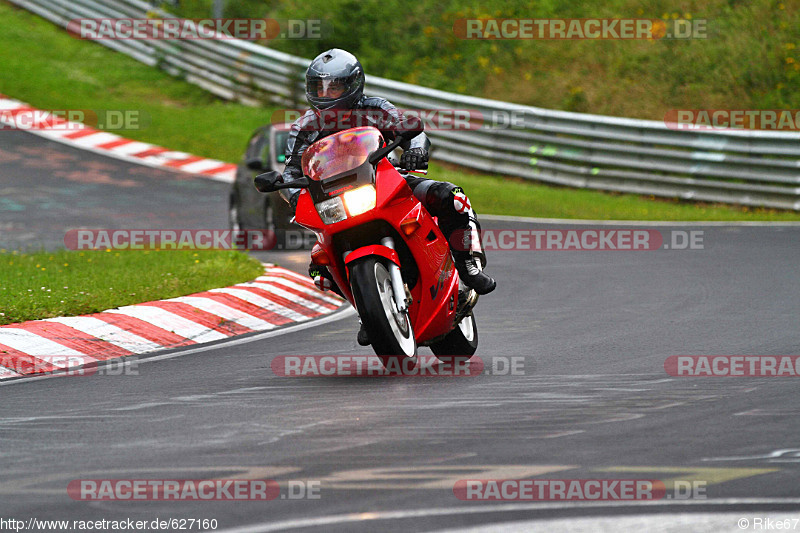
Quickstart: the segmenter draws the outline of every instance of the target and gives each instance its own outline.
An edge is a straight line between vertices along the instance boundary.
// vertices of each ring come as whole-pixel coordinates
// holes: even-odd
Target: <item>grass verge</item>
[[[64,251],[26,254],[3,251],[0,255],[0,325],[38,319],[94,313],[121,306],[184,295],[252,280],[264,272],[260,262],[239,251]]]
[[[273,110],[268,108],[253,108],[222,100],[199,88],[96,43],[71,37],[63,30],[42,18],[0,0],[0,63],[3,67],[3,74],[0,78],[0,93],[22,100],[40,109],[61,110],[137,110],[143,118],[141,128],[113,131],[121,136],[203,156],[229,161],[239,161],[253,130],[269,122]]]
[[[58,109],[140,110],[150,117],[148,128],[119,132],[124,136],[203,156],[232,161],[240,159],[248,138],[254,129],[270,121],[271,109],[250,107],[223,101],[196,87],[95,43],[72,38],[59,28],[28,12],[11,6],[0,0],[0,60],[5,74],[0,79],[0,92],[19,98],[39,108]],[[800,213],[765,209],[655,199],[633,195],[569,189],[477,173],[447,165],[432,164],[431,178],[455,183],[464,187],[479,213],[541,217],[617,220],[710,220],[799,221]],[[95,65],[104,65],[101,71]]]
[[[463,187],[474,205],[478,215],[489,214],[550,218],[601,220],[713,221],[768,221],[777,222],[800,221],[800,213],[766,208],[756,208],[704,203],[618,193],[611,193],[546,185],[527,181],[523,179],[475,174],[455,166],[431,164],[431,178],[455,183]]]

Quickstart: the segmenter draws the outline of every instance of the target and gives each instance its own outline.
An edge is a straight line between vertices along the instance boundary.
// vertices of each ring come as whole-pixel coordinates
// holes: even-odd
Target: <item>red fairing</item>
[[[314,206],[310,194],[304,191],[299,198],[296,215],[297,223],[315,232],[320,246],[326,251],[331,261],[329,269],[334,279],[348,300],[354,302],[349,281],[349,273],[343,257],[345,250],[336,250],[333,246],[333,237],[340,232],[378,220],[384,220],[396,230],[394,238],[403,240],[414,258],[419,274],[416,284],[411,290],[413,301],[409,310],[409,315],[418,344],[443,335],[452,330],[458,298],[458,280],[448,244],[433,218],[413,195],[402,175],[384,158],[377,165],[375,182],[376,190],[376,206],[371,210],[329,225],[323,223]],[[388,236],[376,234],[368,239],[375,243],[359,247],[348,254],[347,265],[359,258],[371,255],[378,255],[406,269],[410,265],[401,265],[398,253],[380,244],[382,238]],[[401,227],[401,222],[413,217],[420,225],[411,235],[405,235]]]
[[[377,173],[380,177],[377,189],[377,206],[382,207],[389,203],[395,198],[404,198],[409,197],[413,198],[412,192],[405,180],[386,158],[379,162],[377,169]]]
[[[320,217],[314,205],[310,195],[307,190],[302,190],[298,200],[295,216],[295,222],[300,225],[309,229],[317,233],[326,226]]]
[[[370,245],[358,249],[348,254],[345,260],[345,264],[348,265],[358,259],[371,255],[379,255],[391,261],[400,267],[400,262],[399,257],[396,251],[383,245]]]

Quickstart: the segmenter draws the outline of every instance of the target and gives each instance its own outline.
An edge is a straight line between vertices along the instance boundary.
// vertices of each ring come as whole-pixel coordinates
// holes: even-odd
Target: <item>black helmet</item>
[[[334,48],[319,55],[312,61],[306,73],[306,96],[310,105],[317,111],[332,109],[351,109],[362,96],[365,82],[365,76],[362,66],[355,56],[343,50]],[[318,96],[318,89],[326,90],[330,88],[338,88],[342,90],[341,94],[335,97],[327,96]]]

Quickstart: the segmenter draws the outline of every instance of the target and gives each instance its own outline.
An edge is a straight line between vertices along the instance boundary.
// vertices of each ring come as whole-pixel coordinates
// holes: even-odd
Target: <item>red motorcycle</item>
[[[400,172],[387,157],[403,140],[401,134],[388,146],[379,131],[371,126],[345,130],[318,140],[305,151],[302,158],[303,178],[285,184],[277,171],[255,177],[255,188],[264,193],[286,188],[303,188],[297,204],[295,221],[318,235],[311,254],[313,263],[327,266],[338,286],[357,311],[375,352],[387,367],[400,357],[405,368],[416,365],[417,346],[428,346],[439,359],[450,362],[455,357],[469,358],[476,352],[478,340],[477,327],[472,310],[479,298],[475,291],[466,287],[461,288],[448,243],[433,218],[415,197]]]

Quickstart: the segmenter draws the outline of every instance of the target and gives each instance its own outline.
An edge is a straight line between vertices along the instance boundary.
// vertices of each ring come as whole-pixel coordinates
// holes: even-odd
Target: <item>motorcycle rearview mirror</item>
[[[300,188],[307,188],[309,185],[309,179],[306,177],[299,178],[287,183],[283,182],[282,175],[276,171],[271,171],[254,177],[254,183],[255,187],[259,192],[266,193],[274,192],[281,189]]]
[[[423,133],[424,127],[420,118],[415,114],[407,113],[401,117],[398,131],[400,136],[405,140],[408,141]]]
[[[377,150],[370,155],[369,160],[370,164],[374,164],[389,154],[402,143],[404,139],[401,135],[398,135],[395,140],[391,143]]]

